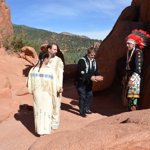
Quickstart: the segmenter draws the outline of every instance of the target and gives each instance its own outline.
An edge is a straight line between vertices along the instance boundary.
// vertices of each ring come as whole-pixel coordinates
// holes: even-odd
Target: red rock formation
[[[77,65],[75,64],[68,64],[70,65],[65,65],[64,70],[64,79],[69,79],[70,78],[75,79],[76,69],[77,71]]]
[[[140,28],[145,30],[149,32],[150,34],[150,26],[148,25],[150,22],[150,11],[149,7],[150,5],[150,1],[148,0],[133,0],[132,4],[123,11],[117,21],[114,27],[110,33],[102,43],[99,48],[98,53],[96,58],[98,63],[98,65],[101,71],[101,73],[104,77],[104,81],[103,82],[94,84],[94,90],[97,91],[103,90],[111,86],[117,76],[121,72],[116,72],[118,64],[118,62],[122,57],[126,55],[126,50],[125,39],[128,34],[135,28]],[[150,98],[150,92],[148,92],[150,88],[150,83],[148,82],[149,78],[149,73],[150,75],[148,68],[149,66],[147,62],[144,72],[144,76],[143,91],[141,92],[148,93],[146,97],[143,93],[142,96],[142,104],[143,108],[147,108],[150,107],[149,96]],[[150,54],[148,53],[147,52],[148,56],[147,55],[149,61],[150,58]],[[121,71],[121,68],[119,68],[119,71]]]
[[[10,10],[8,6],[6,5],[5,0],[0,0],[0,47],[2,47],[2,43],[6,37],[8,37],[12,35],[13,33],[13,29],[12,25],[11,20]]]
[[[0,87],[0,111],[1,109],[0,118],[0,122],[7,118],[10,114],[12,110],[13,109],[10,109],[12,105],[12,100],[11,89],[11,85],[9,79],[9,78],[4,75],[1,74],[0,77],[0,84],[1,82]]]
[[[25,46],[23,47],[22,47],[20,52],[19,55],[20,57],[26,60],[32,64],[33,65],[35,65],[37,63],[38,57],[37,53],[34,48],[33,48],[29,46]]]
[[[117,115],[97,120],[89,124],[83,128],[81,129],[75,129],[71,131],[67,130],[63,132],[59,132],[58,134],[54,134],[51,136],[46,136],[37,140],[29,149],[32,150],[50,149],[48,148],[59,150],[77,150],[75,149],[90,150],[149,150],[150,148],[150,144],[149,140],[150,136],[149,126],[150,124],[150,119],[148,119],[150,114],[150,110],[143,110],[141,111],[137,111],[124,113]]]

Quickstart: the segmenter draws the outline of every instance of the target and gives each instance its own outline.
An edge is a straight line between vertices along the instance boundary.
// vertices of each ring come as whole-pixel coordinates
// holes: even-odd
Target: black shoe
[[[88,110],[86,110],[86,114],[92,114],[92,111]]]
[[[80,113],[81,118],[82,117],[86,117],[87,115],[83,113],[83,114]]]

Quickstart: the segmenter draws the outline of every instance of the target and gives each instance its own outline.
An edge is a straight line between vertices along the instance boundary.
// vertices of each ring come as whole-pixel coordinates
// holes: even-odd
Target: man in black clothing
[[[102,81],[103,79],[102,75],[101,77],[99,71],[97,68],[96,62],[94,58],[96,54],[96,52],[94,48],[90,48],[89,50],[88,48],[87,54],[78,61],[77,69],[76,82],[77,83],[76,85],[79,96],[79,104],[80,114],[82,117],[86,117],[86,114],[91,114],[90,107],[93,96],[92,87],[93,82],[95,82]]]

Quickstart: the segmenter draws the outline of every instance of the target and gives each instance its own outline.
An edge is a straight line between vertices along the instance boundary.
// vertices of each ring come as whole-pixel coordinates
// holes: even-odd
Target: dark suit
[[[95,59],[92,60],[90,64],[90,61],[87,56],[87,55],[83,57],[78,61],[77,69],[76,80],[76,85],[79,96],[79,103],[80,113],[81,115],[86,113],[86,111],[88,111],[93,97],[92,86],[93,82],[92,84],[91,77],[94,75],[99,75],[99,71],[98,71]]]

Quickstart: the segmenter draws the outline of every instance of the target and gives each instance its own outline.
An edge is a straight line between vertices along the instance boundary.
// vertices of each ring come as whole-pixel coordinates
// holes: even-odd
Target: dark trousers
[[[90,108],[91,102],[92,102],[93,94],[92,89],[90,89],[85,86],[80,86],[82,87],[77,87],[77,89],[79,96],[79,106],[80,114],[85,114],[87,110],[91,109]]]

